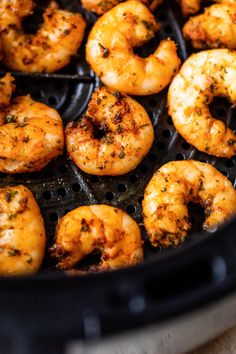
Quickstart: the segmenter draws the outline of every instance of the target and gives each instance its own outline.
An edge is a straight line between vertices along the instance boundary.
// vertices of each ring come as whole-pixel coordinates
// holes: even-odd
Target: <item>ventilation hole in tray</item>
[[[93,183],[98,183],[99,181],[99,177],[95,175],[91,175],[90,177],[90,181]]]
[[[46,200],[50,200],[52,196],[52,195],[50,191],[44,191],[42,194],[43,198]]]
[[[132,183],[136,183],[138,180],[138,176],[133,174],[131,176],[130,174],[129,181]]]
[[[67,167],[64,165],[60,165],[58,169],[60,173],[66,173],[67,171]]]
[[[121,193],[126,191],[127,190],[127,186],[124,184],[120,184],[122,183],[118,184],[117,189],[120,193],[121,191]]]
[[[46,177],[52,177],[54,175],[54,171],[50,168],[46,168],[44,171]]]
[[[134,214],[136,210],[135,206],[133,205],[128,205],[126,209],[129,214]]]
[[[229,168],[230,168],[234,167],[235,163],[235,161],[231,159],[225,161],[225,166]]]
[[[186,150],[190,149],[190,144],[186,142],[184,142],[182,143],[182,147],[185,151]]]
[[[142,205],[143,197],[144,196],[140,196],[138,199],[138,203],[141,205]]]
[[[169,115],[167,118],[167,122],[169,125],[173,125],[173,122],[171,117]]]
[[[155,107],[158,103],[158,100],[155,98],[151,98],[149,101],[150,106],[151,106]]]
[[[145,173],[144,174],[148,172],[149,168],[147,165],[141,165],[139,169],[141,173]]]
[[[167,34],[171,34],[172,33],[172,29],[170,25],[168,25],[168,24],[164,26],[163,31]]]
[[[58,90],[62,90],[64,87],[63,80],[62,82],[58,81],[54,81],[52,84],[53,89],[57,91]]]
[[[113,200],[114,198],[114,193],[113,193],[109,191],[109,193],[108,191],[105,195],[105,198],[109,201]]]
[[[59,188],[57,192],[58,194],[58,196],[62,197],[66,196],[67,192],[65,188]]]
[[[165,144],[162,142],[157,142],[156,145],[157,149],[160,150],[164,150],[165,148]]]
[[[76,183],[75,182],[72,186],[72,190],[75,192],[79,192],[81,189],[81,188],[80,184]]]
[[[175,156],[176,160],[184,160],[185,158],[185,156],[181,153],[177,153]]]
[[[162,134],[165,138],[169,138],[171,134],[171,132],[167,129],[166,129],[162,131]]]
[[[157,160],[157,155],[153,153],[150,153],[148,156],[149,161],[154,162]]]
[[[223,118],[226,114],[226,110],[223,108],[217,108],[216,113],[217,117],[219,118]]]
[[[161,22],[167,21],[168,20],[168,16],[164,13],[159,13],[157,16],[158,20]]]
[[[40,180],[42,175],[41,174],[40,172],[32,172],[31,176],[33,179],[38,180],[39,179]],[[20,177],[20,174],[18,177],[16,174],[15,178]]]
[[[43,96],[43,92],[39,90],[37,90],[33,92],[32,95],[33,99],[37,100],[42,98]]]
[[[52,222],[56,222],[58,219],[58,214],[54,212],[50,214],[50,219]]]
[[[52,96],[51,95],[48,99],[48,101],[49,105],[54,106],[58,105],[57,104],[57,100],[56,97]]]

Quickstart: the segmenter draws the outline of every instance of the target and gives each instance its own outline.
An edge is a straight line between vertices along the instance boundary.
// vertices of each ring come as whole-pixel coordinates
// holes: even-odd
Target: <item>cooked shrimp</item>
[[[136,222],[128,215],[120,209],[106,205],[94,205],[90,206],[83,206],[71,211],[59,221],[56,232],[55,243],[51,249],[51,255],[58,260],[57,268],[62,269],[69,269],[75,266],[82,259],[94,251],[101,251],[101,262],[97,267],[93,266],[90,270],[99,270],[114,269],[138,263],[143,260],[143,253],[141,235],[140,230]]]
[[[23,275],[37,272],[40,267],[44,255],[46,239],[44,224],[38,205],[32,193],[25,186],[16,186],[12,187],[0,188],[0,275]]]
[[[84,36],[85,22],[81,14],[77,13],[75,14],[62,10],[58,10],[57,6],[55,2],[51,2],[50,5],[44,14],[44,22],[43,24],[35,35],[22,33],[24,32],[11,26],[3,32],[1,36],[2,41],[3,61],[5,65],[13,70],[29,72],[52,72],[58,70],[68,64],[71,56],[76,54]]]
[[[190,18],[183,28],[183,32],[185,39],[190,40],[193,46],[194,47],[199,49],[206,48],[220,48],[220,47],[232,49],[236,49],[236,1],[235,4],[216,4],[206,8],[204,13],[194,17]]]
[[[236,136],[234,132],[225,126],[223,122],[212,117],[208,105],[213,100],[214,96],[226,96],[232,104],[236,104],[236,51],[232,51],[225,49],[215,49],[196,53],[189,57],[183,65],[179,73],[174,79],[169,89],[168,96],[169,114],[172,116],[173,122],[178,132],[191,144],[195,146],[198,150],[220,157],[232,157],[236,152]]]
[[[203,1],[201,0],[180,0],[180,2],[182,10],[183,15],[186,16],[191,15],[196,13],[200,10],[200,6]],[[218,3],[235,4],[236,4],[236,0],[210,0]]]
[[[145,191],[143,203],[144,223],[148,233],[151,243],[155,246],[160,246],[167,247],[180,244],[185,238],[191,228],[191,223],[188,215],[187,202],[199,203],[204,208],[206,219],[203,225],[203,229],[214,229],[233,214],[236,213],[236,192],[230,181],[215,168],[209,164],[191,160],[187,161],[178,161],[170,162],[161,167],[154,175],[148,185]]]
[[[11,105],[0,109],[0,172],[17,173],[39,171],[51,161],[55,157],[63,152],[64,138],[62,121],[58,113],[53,109],[41,103],[33,101],[29,96],[22,96],[14,99]],[[11,78],[8,74],[5,78],[5,82],[8,84]],[[4,79],[0,80],[4,83]]]
[[[20,24],[22,18],[31,14],[33,9],[33,1],[31,0],[1,0],[0,7],[0,32],[9,27],[7,26],[13,25],[18,27]]]
[[[99,15],[101,15],[103,14],[121,2],[123,1],[121,0],[81,0],[83,6],[86,10],[94,12]],[[162,0],[139,0],[151,9],[151,11],[154,11],[162,2]]]
[[[99,175],[122,175],[134,169],[145,156],[151,147],[154,139],[154,131],[149,116],[143,107],[125,94],[102,87],[94,93],[88,107],[88,110],[79,122],[73,122],[68,125],[65,132],[67,149],[71,158],[79,168],[88,173]]]
[[[147,95],[157,93],[167,86],[179,68],[180,60],[177,55],[176,46],[174,42],[170,40],[162,40],[155,53],[146,58],[141,58],[133,53],[133,47],[141,46],[154,36],[155,32],[159,27],[154,17],[150,12],[145,5],[138,1],[130,0],[116,6],[101,17],[95,24],[90,33],[86,48],[86,58],[88,62],[104,84],[110,88],[134,95]]]
[[[11,96],[15,89],[15,85],[13,84],[14,80],[10,73],[7,73],[4,77],[0,79],[0,108],[6,106],[10,104]]]

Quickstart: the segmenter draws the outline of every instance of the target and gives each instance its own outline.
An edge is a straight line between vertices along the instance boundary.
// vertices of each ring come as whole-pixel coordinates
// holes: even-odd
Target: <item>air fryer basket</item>
[[[47,254],[40,274],[33,277],[1,280],[0,305],[1,310],[0,323],[0,336],[9,339],[14,336],[16,352],[26,344],[20,340],[26,336],[38,340],[57,337],[62,341],[71,337],[79,337],[88,339],[161,320],[219,295],[224,291],[234,288],[234,249],[236,245],[234,238],[235,220],[222,227],[212,235],[201,231],[203,216],[202,210],[196,205],[190,205],[190,213],[193,224],[193,230],[183,246],[169,250],[159,250],[150,246],[143,228],[141,206],[144,190],[154,171],[170,160],[194,159],[208,162],[214,165],[234,183],[236,178],[235,163],[236,159],[219,159],[200,152],[184,141],[176,131],[167,112],[166,103],[167,89],[159,94],[136,98],[147,110],[155,129],[155,141],[148,155],[135,170],[123,176],[115,177],[101,177],[88,175],[79,170],[69,159],[65,153],[52,162],[41,173],[25,174],[12,176],[0,174],[0,186],[23,184],[30,188],[34,193],[40,206],[45,222],[49,246],[52,244],[57,220],[69,211],[81,205],[104,203],[117,206],[128,212],[140,225],[143,230],[145,257],[144,264],[113,272],[72,277],[56,271],[52,260]],[[32,98],[45,103],[57,109],[63,118],[64,125],[73,120],[78,120],[85,111],[92,93],[101,83],[86,63],[84,55],[87,35],[97,17],[85,11],[80,5],[78,0],[60,0],[60,5],[68,10],[82,12],[87,22],[86,36],[77,56],[72,59],[71,64],[56,74],[35,74],[15,73],[17,89],[15,95],[31,94]],[[156,18],[161,24],[161,29],[156,36],[147,46],[137,49],[138,54],[145,56],[152,52],[162,38],[172,37],[178,44],[179,54],[182,60],[186,59],[192,50],[184,41],[181,32],[183,21],[179,8],[174,2],[165,1],[156,11]],[[216,98],[211,106],[214,116],[225,121],[229,127],[236,130],[236,112],[223,98]],[[33,18],[25,21],[29,31],[40,14],[39,8]],[[26,351],[37,353],[36,345],[32,351],[28,341]],[[91,256],[90,262],[97,260]],[[2,67],[2,73],[8,69]]]

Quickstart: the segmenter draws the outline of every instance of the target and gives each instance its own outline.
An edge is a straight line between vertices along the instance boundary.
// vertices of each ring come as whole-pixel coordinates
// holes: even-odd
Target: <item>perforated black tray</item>
[[[74,208],[80,205],[99,203],[106,203],[120,207],[129,213],[138,223],[142,223],[142,217],[141,204],[145,188],[154,171],[169,160],[194,159],[211,163],[230,178],[234,184],[236,175],[235,168],[235,158],[230,160],[211,157],[198,151],[183,140],[175,130],[171,118],[167,113],[166,102],[167,89],[163,91],[157,95],[136,98],[146,109],[152,121],[155,131],[155,140],[153,146],[147,156],[135,170],[123,176],[115,177],[101,177],[88,175],[80,171],[69,159],[65,153],[47,166],[41,173],[13,176],[1,175],[0,186],[22,183],[31,189],[35,194],[41,209],[45,221],[49,245],[52,244],[55,228],[58,219]],[[63,118],[64,125],[73,120],[78,120],[85,111],[93,90],[101,84],[85,61],[84,54],[87,35],[92,25],[96,20],[95,16],[84,11],[79,4],[78,0],[71,1],[61,0],[61,6],[72,11],[82,11],[87,22],[87,29],[83,44],[79,51],[78,56],[73,58],[71,64],[60,72],[71,75],[78,74],[84,76],[87,82],[59,79],[44,79],[28,77],[16,79],[17,89],[15,95],[24,95],[29,93],[34,99],[45,103],[57,109]],[[156,37],[145,46],[138,50],[139,54],[144,56],[154,51],[159,41],[164,38],[170,37],[178,43],[179,55],[184,61],[190,52],[182,38],[181,29],[182,21],[179,9],[174,3],[170,4],[167,2],[156,10],[156,18],[161,24],[161,30],[157,33]],[[228,105],[226,100],[216,99],[211,107],[215,116],[225,121],[232,129],[236,129],[236,112]],[[200,231],[202,222],[201,211],[197,206],[191,206],[191,213],[193,224],[193,231]],[[145,259],[153,255],[158,258],[160,251],[150,246],[148,241],[145,241]],[[47,268],[53,266],[47,261]],[[36,21],[28,21],[28,26]],[[191,242],[192,234],[186,242]],[[145,232],[143,238],[146,239]]]
[[[21,279],[2,279],[1,309],[5,314],[0,321],[0,330],[4,327],[4,319],[17,313],[17,323],[27,314],[33,319],[41,316],[47,319],[42,336],[46,336],[46,330],[61,333],[88,338],[159,320],[183,310],[183,304],[193,306],[192,298],[187,300],[186,295],[191,289],[195,294],[195,304],[221,293],[214,287],[233,269],[234,255],[228,255],[234,244],[232,240],[234,236],[235,221],[214,235],[200,232],[204,214],[198,206],[190,205],[190,213],[194,228],[183,246],[172,250],[161,250],[151,247],[143,230],[145,257],[144,264],[126,269],[108,273],[71,277],[66,276],[62,273],[56,273],[53,263],[47,255],[41,271],[37,276]],[[23,184],[30,188],[34,193],[40,206],[45,221],[49,247],[52,244],[57,220],[71,210],[81,205],[103,203],[117,206],[128,212],[143,228],[141,206],[144,190],[155,170],[168,161],[186,159],[195,159],[213,164],[235,184],[236,173],[235,168],[236,159],[219,159],[200,152],[184,141],[176,131],[166,108],[166,90],[157,95],[136,98],[147,110],[155,129],[155,140],[153,146],[147,156],[135,170],[128,174],[118,177],[105,177],[91,176],[82,172],[70,161],[65,153],[52,162],[41,173],[25,174],[12,176],[0,174],[0,186]],[[63,118],[64,125],[73,120],[78,120],[85,111],[92,93],[101,83],[85,62],[84,51],[87,35],[97,17],[82,10],[78,0],[61,0],[60,5],[68,10],[82,12],[87,22],[86,35],[78,55],[72,59],[71,64],[59,73],[69,75],[80,74],[85,78],[80,81],[69,79],[30,77],[16,77],[17,89],[15,95],[31,94],[33,98],[57,109]],[[176,41],[181,59],[185,60],[192,50],[183,40],[181,30],[183,21],[178,6],[173,2],[166,1],[156,11],[155,16],[161,24],[161,29],[149,44],[137,50],[140,55],[146,56],[155,49],[160,39],[170,37]],[[230,128],[236,130],[236,112],[223,98],[216,98],[211,106],[214,116],[225,121]],[[89,311],[98,321],[94,333],[92,328],[84,326],[84,319]],[[230,240],[227,244],[227,250],[221,247],[222,233],[227,234]],[[35,323],[30,332],[34,336],[36,331],[43,327]],[[207,285],[201,295],[197,295],[197,286],[202,292],[202,285]],[[229,267],[224,271],[226,261],[222,253],[229,259]],[[24,305],[20,310],[15,306],[22,301]],[[71,317],[72,312],[78,314],[77,321]],[[63,314],[58,311],[61,303],[64,307]],[[181,301],[175,302],[173,296],[180,297]],[[28,27],[36,21],[28,19]],[[96,289],[96,302],[94,298],[94,289]],[[14,297],[17,290],[18,302]],[[24,332],[27,326],[22,324]],[[193,259],[198,255],[198,261]],[[120,311],[114,313],[115,308]],[[116,322],[112,321],[116,315]],[[26,307],[32,312],[26,311]],[[149,298],[144,297],[149,294]]]

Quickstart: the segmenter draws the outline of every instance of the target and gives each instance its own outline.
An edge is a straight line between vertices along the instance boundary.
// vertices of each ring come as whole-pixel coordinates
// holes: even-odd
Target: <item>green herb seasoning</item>
[[[18,195],[18,191],[13,191],[15,190],[8,192],[7,193],[5,196],[6,201],[9,203],[16,195],[17,193]]]
[[[13,248],[13,249],[8,250],[8,256],[11,257],[12,257],[20,255],[20,250],[16,249]]]
[[[29,258],[25,261],[29,264],[32,264],[33,260],[31,256],[29,256]]]
[[[30,139],[29,136],[27,136],[23,138],[22,141],[26,143],[28,143]]]
[[[123,151],[121,152],[120,153],[118,156],[121,160],[122,159],[125,157],[125,153]]]
[[[4,118],[4,123],[16,123],[17,119],[15,115],[13,115],[7,114]]]
[[[90,228],[85,219],[83,218],[81,221],[81,227],[80,231],[83,232],[89,232],[90,230]]]
[[[108,57],[110,53],[109,49],[104,47],[101,43],[99,43],[100,51],[101,49],[101,54],[103,58],[107,58]]]
[[[236,141],[232,139],[229,139],[228,138],[227,143],[229,146],[233,145]]]

